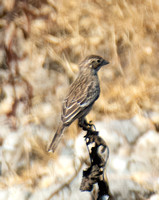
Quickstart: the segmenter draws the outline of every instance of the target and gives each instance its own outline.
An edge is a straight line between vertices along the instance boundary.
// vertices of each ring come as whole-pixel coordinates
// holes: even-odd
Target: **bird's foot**
[[[88,121],[84,120],[85,125],[87,126],[92,130],[96,131],[96,127],[95,126],[92,122],[93,121],[86,122]]]
[[[92,124],[92,121],[87,122],[86,120],[79,120],[79,123],[78,124],[83,130],[91,132],[96,132],[96,128],[94,124]]]

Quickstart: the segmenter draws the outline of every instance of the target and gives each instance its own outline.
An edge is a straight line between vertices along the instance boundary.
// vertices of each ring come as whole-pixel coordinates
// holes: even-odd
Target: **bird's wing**
[[[63,106],[62,121],[65,123],[70,123],[75,120],[78,114],[83,111],[88,107],[93,104],[94,101],[98,98],[99,94],[99,88],[95,88],[92,82],[91,84],[90,82],[89,86],[81,88],[81,85],[80,87],[76,87],[73,89],[71,91],[68,95],[66,99],[64,101]]]

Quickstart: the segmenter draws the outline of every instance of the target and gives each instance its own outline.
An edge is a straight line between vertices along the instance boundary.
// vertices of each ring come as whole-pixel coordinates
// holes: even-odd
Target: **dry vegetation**
[[[78,69],[78,63],[86,56],[90,54],[98,54],[110,61],[110,66],[102,69],[99,73],[102,93],[89,118],[94,121],[99,120],[103,117],[124,118],[129,118],[137,113],[143,114],[146,112],[155,111],[159,112],[159,5],[159,1],[155,0],[72,0],[24,0],[0,0],[0,115],[6,116],[5,121],[14,131],[20,127],[32,124],[41,125],[50,129],[56,129],[61,107],[61,103],[68,86],[76,76]],[[25,156],[28,160],[36,158],[35,164],[31,166],[16,172],[18,178],[13,180],[7,176],[3,186],[16,182],[25,181],[31,178],[31,187],[36,186],[36,179],[43,174],[48,173],[47,169],[38,167],[37,175],[37,163],[41,162],[41,165],[47,163],[51,156],[45,152],[47,140],[44,142],[37,137],[29,136],[26,133],[30,146],[23,147],[23,152],[21,156]],[[72,135],[77,131],[76,125],[72,125],[68,132]],[[0,144],[3,144],[3,137],[0,136]]]

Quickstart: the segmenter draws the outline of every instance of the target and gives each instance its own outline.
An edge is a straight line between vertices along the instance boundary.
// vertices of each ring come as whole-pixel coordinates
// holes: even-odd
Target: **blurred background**
[[[159,150],[158,146],[159,142],[159,36],[159,1],[153,0],[59,0],[0,0],[0,199],[4,200],[9,199],[33,200],[48,199],[93,199],[94,197],[87,192],[81,193],[79,189],[82,176],[81,170],[88,157],[82,133],[76,122],[67,129],[62,140],[54,154],[47,153],[47,149],[60,120],[61,106],[69,85],[75,78],[78,72],[78,63],[88,55],[93,54],[100,55],[111,63],[100,70],[99,75],[101,86],[101,95],[88,116],[88,120],[92,120],[95,124],[110,148],[110,156],[106,171],[111,192],[115,199],[146,199],[155,200],[159,199]]]

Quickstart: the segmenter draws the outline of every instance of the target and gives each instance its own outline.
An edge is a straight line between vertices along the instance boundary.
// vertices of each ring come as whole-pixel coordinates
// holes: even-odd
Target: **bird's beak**
[[[109,64],[109,62],[105,60],[102,61],[102,66]]]

